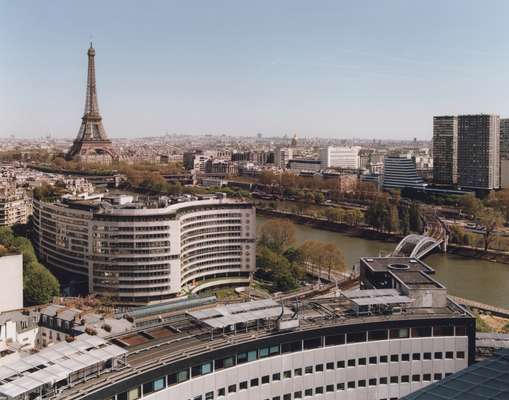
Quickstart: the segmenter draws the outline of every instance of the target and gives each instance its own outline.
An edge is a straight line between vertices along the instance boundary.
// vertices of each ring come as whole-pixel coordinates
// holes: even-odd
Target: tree
[[[479,199],[473,194],[468,193],[462,196],[460,200],[460,205],[465,212],[469,214],[474,218],[482,207],[482,205]]]
[[[329,222],[343,222],[344,216],[345,216],[345,212],[341,208],[329,207],[325,209],[325,219],[326,217]]]
[[[324,202],[325,198],[324,194],[320,192],[315,192],[314,195],[314,200],[316,204],[320,204]]]
[[[410,215],[408,206],[401,203],[400,202],[399,212],[400,230],[404,235],[408,235],[410,231]]]
[[[275,252],[281,254],[290,246],[295,243],[295,232],[296,232],[294,224],[289,219],[276,219],[265,222],[262,226],[260,232],[260,243]]]
[[[495,236],[495,232],[503,223],[503,218],[502,214],[498,211],[491,208],[483,208],[481,212],[479,212],[479,222],[483,227],[484,249],[485,253],[487,251],[490,244],[493,240]]]
[[[505,189],[498,191],[492,191],[489,196],[487,200],[487,205],[502,213],[504,217],[506,222],[509,221],[509,189]]]
[[[389,207],[389,212],[386,214],[385,219],[384,226],[387,232],[389,232],[389,233],[398,231],[400,225],[397,207],[393,205]]]
[[[343,253],[336,245],[329,243],[322,245],[322,250],[321,255],[319,259],[322,266],[327,269],[328,273],[328,278],[330,282],[331,279],[331,271],[344,271],[346,268]]]
[[[307,240],[299,246],[298,251],[300,257],[299,261],[304,270],[313,272],[314,268],[319,268],[320,264],[320,255],[322,248],[322,243],[318,241],[314,240]]]
[[[57,280],[48,269],[38,262],[32,245],[28,239],[14,235],[11,229],[6,226],[0,229],[0,245],[8,249],[20,252],[23,256],[23,294],[25,306],[44,304],[50,302],[54,296],[58,296],[60,291],[59,284]]]
[[[296,275],[292,271],[291,265],[287,258],[280,254],[279,254],[264,246],[260,246],[257,250],[256,262],[257,270],[257,275],[262,279],[272,282],[276,291],[287,291],[295,288],[297,285]]]
[[[412,202],[410,205],[409,210],[409,223],[410,231],[418,233],[422,233],[423,227],[418,204],[416,202]]]

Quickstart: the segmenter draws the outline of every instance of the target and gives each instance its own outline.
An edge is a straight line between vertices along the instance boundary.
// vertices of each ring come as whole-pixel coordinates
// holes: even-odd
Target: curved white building
[[[135,201],[129,196],[87,200],[63,199],[54,203],[34,199],[34,244],[41,259],[50,268],[87,277],[90,292],[111,297],[120,303],[144,303],[163,300],[174,296],[184,289],[194,287],[202,281],[218,280],[218,282],[247,280],[255,268],[255,246],[256,230],[255,209],[250,203],[221,198],[211,198],[168,204],[167,200],[159,199],[152,203]]]

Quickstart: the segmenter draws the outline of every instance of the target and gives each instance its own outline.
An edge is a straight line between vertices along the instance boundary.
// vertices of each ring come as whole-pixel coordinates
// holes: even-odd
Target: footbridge
[[[425,235],[410,234],[403,238],[391,254],[392,257],[411,257],[420,259],[426,256],[432,251],[443,244],[444,239],[436,239],[432,237]]]
[[[437,216],[435,210],[429,208],[423,209],[422,218],[425,223],[424,235],[411,234],[404,237],[390,255],[394,257],[404,257],[423,258],[434,250],[438,248],[445,252],[447,248],[448,235],[447,230],[443,223]]]

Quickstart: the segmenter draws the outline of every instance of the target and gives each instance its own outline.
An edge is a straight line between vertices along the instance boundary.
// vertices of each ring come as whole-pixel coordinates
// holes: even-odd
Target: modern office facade
[[[500,119],[498,115],[478,114],[480,115],[462,115],[458,116],[458,185],[462,188],[488,190],[500,188]]]
[[[209,400],[214,399],[239,400],[347,399],[373,400],[398,399],[471,365],[474,357],[475,319],[466,310],[444,296],[444,288],[429,276],[434,271],[418,260],[407,258],[365,258],[360,266],[369,270],[364,275],[365,285],[381,286],[381,275],[387,277],[385,289],[354,290],[319,300],[279,303],[271,299],[227,305],[212,304],[180,315],[177,325],[171,321],[115,337],[114,344],[124,349],[125,367],[119,371],[102,371],[99,377],[90,377],[85,381],[77,379],[69,386],[64,373],[60,378],[63,382],[55,392],[55,399],[96,400],[102,399],[125,400],[151,399],[158,400]],[[422,298],[422,284],[430,289],[431,307],[417,300]],[[23,395],[30,396],[30,388]]]
[[[249,203],[222,198],[192,200],[171,204],[162,199],[150,201],[135,201],[129,196],[108,199],[102,198],[86,200],[72,199],[50,202],[34,199],[34,247],[47,267],[88,278],[89,292],[111,297],[120,303],[144,304],[170,298],[178,294],[185,288],[192,289],[203,281],[212,280],[218,283],[230,280],[237,283],[246,282],[255,268],[256,238],[255,208]]]
[[[449,185],[453,185],[457,184],[458,174],[458,116],[435,116],[433,119],[433,182],[436,184]]]
[[[328,146],[328,147],[320,149],[320,158],[322,169],[333,168],[355,169],[359,169],[360,161],[359,152],[361,148],[357,146],[347,147]]]
[[[384,159],[384,171],[382,185],[385,188],[394,188],[401,189],[406,187],[417,188],[424,188],[426,185],[421,177],[418,175],[414,158],[409,156],[386,156]]]
[[[500,184],[501,188],[509,188],[509,118],[501,118],[500,121]]]

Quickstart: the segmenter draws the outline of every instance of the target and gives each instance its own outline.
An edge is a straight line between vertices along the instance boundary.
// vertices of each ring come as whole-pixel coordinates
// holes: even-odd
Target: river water
[[[422,260],[436,270],[435,278],[446,286],[450,294],[488,304],[509,308],[509,264],[502,264],[468,258],[450,254],[434,253]],[[300,243],[306,240],[317,240],[336,244],[343,252],[347,265],[351,268],[359,263],[359,258],[363,256],[373,256],[386,255],[395,248],[396,244],[381,241],[364,239],[350,236],[340,233],[316,229],[308,226],[296,224],[296,239]],[[258,215],[257,221],[259,227],[270,218]]]

